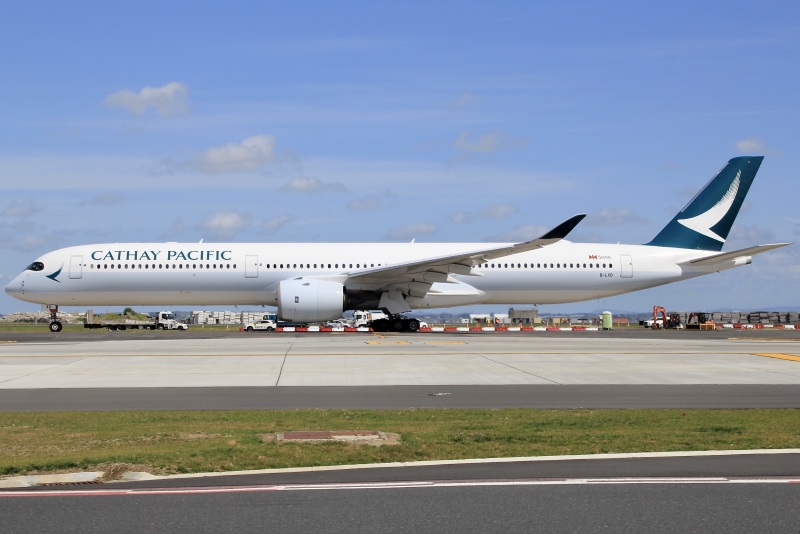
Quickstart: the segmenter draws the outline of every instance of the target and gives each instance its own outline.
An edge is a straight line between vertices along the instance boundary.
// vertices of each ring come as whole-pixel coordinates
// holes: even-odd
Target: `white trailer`
[[[188,330],[188,324],[177,321],[175,314],[169,311],[161,311],[157,313],[155,317],[146,319],[136,319],[128,318],[122,315],[111,318],[107,317],[95,317],[93,310],[87,310],[84,327],[89,329],[106,328],[110,330],[142,329],[151,330],[159,329],[162,330]]]

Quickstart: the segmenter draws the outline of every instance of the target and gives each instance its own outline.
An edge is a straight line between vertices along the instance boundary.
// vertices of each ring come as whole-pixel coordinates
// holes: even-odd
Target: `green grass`
[[[326,410],[283,411],[93,412],[0,413],[0,474],[9,475],[88,469],[117,464],[135,465],[137,469],[161,474],[406,461],[625,452],[775,448],[800,448],[800,410],[537,410],[515,409],[511,410],[428,410],[362,411]],[[400,433],[401,443],[379,447],[338,443],[307,443],[262,442],[263,434],[295,430],[373,430]]]

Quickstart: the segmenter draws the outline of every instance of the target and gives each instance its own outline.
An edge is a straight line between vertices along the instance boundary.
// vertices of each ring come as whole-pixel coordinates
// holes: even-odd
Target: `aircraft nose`
[[[23,293],[23,285],[24,283],[21,276],[18,276],[15,278],[5,286],[5,291],[9,296],[14,297]]]

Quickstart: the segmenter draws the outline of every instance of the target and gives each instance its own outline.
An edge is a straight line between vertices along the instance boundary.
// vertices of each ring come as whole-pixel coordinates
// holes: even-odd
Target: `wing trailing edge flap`
[[[790,243],[777,243],[771,244],[759,245],[743,249],[716,254],[680,263],[679,265],[683,265],[689,267],[719,265],[731,261],[741,260],[749,262],[749,257],[758,254],[786,246],[790,245]]]

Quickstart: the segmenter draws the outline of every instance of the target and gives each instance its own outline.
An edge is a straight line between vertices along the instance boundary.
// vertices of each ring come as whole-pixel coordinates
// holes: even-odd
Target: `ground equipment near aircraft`
[[[400,332],[405,331],[412,332],[416,332],[420,329],[421,325],[420,321],[415,318],[410,318],[397,314],[391,314],[390,316],[372,321],[367,325],[373,330],[377,332]]]
[[[277,327],[276,323],[271,320],[261,320],[245,324],[242,328],[246,331],[275,331]]]
[[[686,329],[704,329],[702,325],[714,324],[711,318],[711,314],[703,312],[691,312],[688,316],[686,322]]]
[[[374,321],[381,319],[386,319],[388,318],[387,314],[382,311],[376,310],[355,310],[353,317],[353,327],[368,327]]]
[[[134,319],[122,315],[111,318],[107,317],[95,317],[93,310],[87,310],[84,327],[89,329],[106,328],[110,330],[142,329],[151,330],[159,329],[162,330],[188,330],[188,324],[177,321],[175,314],[169,311],[161,311],[157,313],[155,317],[144,319]]]
[[[668,314],[667,313],[664,307],[658,306],[654,306],[653,311],[653,319],[651,325],[653,329],[677,328],[681,328],[681,324],[679,314],[673,312]],[[660,320],[658,317],[659,313],[661,316]]]

